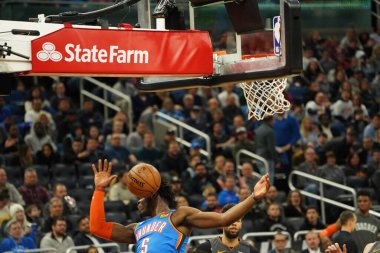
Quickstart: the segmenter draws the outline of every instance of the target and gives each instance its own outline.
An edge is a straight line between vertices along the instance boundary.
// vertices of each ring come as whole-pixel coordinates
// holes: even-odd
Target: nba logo
[[[281,54],[281,17],[279,16],[275,16],[273,19],[273,37],[274,53],[276,56],[280,56]]]

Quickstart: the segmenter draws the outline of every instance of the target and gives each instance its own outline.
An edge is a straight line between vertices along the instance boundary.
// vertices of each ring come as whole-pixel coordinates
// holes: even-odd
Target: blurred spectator
[[[197,105],[194,105],[190,111],[190,113],[189,118],[185,119],[185,123],[194,128],[200,131],[205,132],[207,131],[207,125],[206,118],[203,111],[201,107]],[[198,138],[201,138],[198,135],[190,131],[184,131],[185,139],[191,142],[192,141],[197,141]]]
[[[22,231],[22,235],[28,237],[34,241],[36,241],[36,235],[31,223],[27,220],[23,206],[19,204],[12,204],[10,208],[10,212],[11,218],[6,224],[5,227],[6,228],[15,221],[19,222],[20,225],[21,223]]]
[[[334,137],[336,137],[340,135],[340,132],[338,128],[334,127],[331,123],[331,117],[329,113],[324,113],[319,115],[318,120],[317,122],[321,123],[318,125],[319,129],[319,131],[325,134],[327,138],[327,140],[331,140]]]
[[[87,132],[90,126],[93,124],[101,128],[103,124],[103,117],[99,112],[95,111],[94,104],[95,103],[91,100],[88,99],[83,102],[83,106],[81,111],[80,109],[78,112],[78,119],[85,132]]]
[[[97,247],[93,246],[89,246],[86,250],[85,253],[99,253],[99,251]],[[101,249],[100,247],[99,249]]]
[[[266,216],[261,225],[260,224],[260,228],[258,231],[268,232],[279,231],[286,231],[292,234],[294,230],[292,226],[283,219],[282,218],[281,210],[280,205],[276,203],[273,203],[268,206],[268,208],[266,212]]]
[[[66,88],[64,83],[62,82],[56,82],[53,86],[54,93],[51,97],[50,100],[50,104],[53,109],[56,110],[58,109],[59,103],[62,98],[66,98],[65,91],[66,93]]]
[[[113,88],[117,90],[122,93],[132,96],[136,95],[138,91],[137,90],[134,84],[135,81],[136,80],[130,77],[119,77],[116,83],[114,83]],[[114,97],[113,95],[113,100],[116,101],[120,99],[120,97],[115,95]]]
[[[89,223],[89,219],[87,216],[83,216],[78,219],[78,231],[75,235],[73,239],[75,246],[92,245],[98,245],[102,243],[101,239],[96,237],[95,236],[90,234]],[[98,252],[100,253],[104,253],[104,251],[102,248],[98,248]],[[76,252],[80,253],[84,253],[88,251],[86,250],[79,250]]]
[[[225,108],[228,104],[228,96],[230,96],[230,95],[234,97],[234,101],[236,102],[236,106],[240,107],[239,99],[238,95],[234,92],[235,86],[234,84],[229,84],[223,87],[223,91],[218,94],[217,97],[220,103],[221,107]]]
[[[190,147],[188,157],[190,159],[195,156],[201,157],[200,158],[201,162],[208,164],[208,157],[204,155],[201,153],[202,147],[201,143],[200,143],[197,141],[192,141]]]
[[[305,161],[299,165],[296,169],[307,174],[317,176],[318,170],[318,166],[316,162],[316,154],[314,149],[310,147],[305,150],[304,155]],[[301,176],[297,178],[297,188],[302,189],[306,191],[315,194],[319,193],[318,192],[318,187],[314,180],[311,180]],[[307,201],[309,205],[317,205],[316,199],[312,198],[307,198]]]
[[[341,229],[337,236],[334,239],[334,243],[338,243],[339,245],[343,245],[345,244],[347,249],[347,253],[355,253],[359,252],[356,244],[352,236],[352,232],[355,230],[355,226],[357,221],[355,214],[350,211],[343,211],[340,215]]]
[[[219,206],[223,206],[227,204],[235,204],[239,203],[239,199],[237,195],[237,191],[235,178],[233,175],[229,174],[225,176],[225,186],[223,190],[218,194],[218,204]]]
[[[54,151],[53,147],[50,143],[46,143],[42,145],[42,149],[37,152],[36,155],[36,164],[43,165],[47,165],[49,168],[56,164],[60,162],[60,155]]]
[[[233,151],[232,149],[233,157],[235,157],[236,158],[238,151],[243,149],[248,150],[251,152],[255,152],[256,149],[255,144],[255,143],[247,138],[247,131],[245,127],[239,127],[236,131],[236,137],[235,141],[233,145]],[[244,158],[242,158],[241,161],[242,162],[250,161],[252,159],[250,159],[246,157]]]
[[[347,125],[350,121],[354,114],[354,108],[351,100],[350,99],[351,96],[350,92],[346,90],[342,90],[341,93],[340,99],[335,102],[335,103],[331,105],[332,115],[335,119],[340,121],[342,124]]]
[[[370,123],[365,127],[363,135],[363,139],[364,137],[368,137],[372,139],[372,140],[375,139],[376,135],[376,130],[379,129],[380,129],[380,114],[375,114],[372,118]]]
[[[36,120],[36,116],[41,112],[42,112],[42,102],[41,98],[34,98],[32,101],[32,109],[26,112],[24,117],[24,121],[27,123],[33,124]],[[52,117],[50,113],[46,112],[45,112],[49,119],[49,121],[52,121]]]
[[[19,130],[17,126],[18,125],[13,123],[8,127],[7,132],[7,137],[5,138],[1,148],[2,154],[4,154],[17,153],[18,151],[19,146],[24,143],[24,141],[22,137],[20,135]],[[0,99],[1,101],[1,97]]]
[[[242,180],[248,189],[254,189],[254,187],[256,184],[260,179],[256,174],[253,174],[254,172],[252,164],[248,162],[246,162],[242,164],[241,167]]]
[[[275,248],[268,252],[269,253],[293,253],[294,251],[288,248],[287,249],[288,239],[288,235],[278,232],[278,233],[274,235],[273,243],[274,247]]]
[[[113,120],[112,123],[112,128],[110,133],[106,135],[106,143],[105,148],[108,148],[111,144],[111,140],[112,134],[117,134],[120,136],[121,140],[121,145],[124,147],[129,148],[127,144],[127,134],[125,133],[126,129],[126,126],[124,122],[120,120]]]
[[[199,163],[201,163],[201,159],[199,155],[194,155],[196,156],[189,157],[189,165],[186,171],[182,172],[181,176],[180,176],[183,181],[186,182],[188,180],[192,179],[195,175],[195,166]]]
[[[47,213],[44,213],[44,221],[43,225],[42,230],[44,233],[51,231],[51,227],[53,222],[55,219],[63,216],[63,210],[64,210],[63,206],[63,202],[60,198],[53,196],[49,201],[47,205],[48,211]]]
[[[4,122],[6,118],[10,117],[12,114],[11,110],[5,103],[5,101],[3,97],[0,97],[0,123],[3,123]]]
[[[223,108],[223,109],[224,121],[225,121],[227,125],[232,126],[233,122],[233,118],[237,115],[243,115],[241,108],[239,104],[239,100],[234,96],[238,96],[234,93],[233,94],[229,94],[226,99],[226,105],[221,107]]]
[[[27,135],[24,139],[26,144],[32,148],[33,154],[35,154],[42,149],[42,146],[47,143],[48,143],[52,146],[54,150],[58,150],[51,136],[47,134],[46,130],[42,123],[38,122],[35,122],[33,126],[30,134]]]
[[[132,96],[133,116],[133,122],[136,124],[138,121],[142,112],[150,106],[154,106],[154,102],[150,94],[149,94],[145,92],[138,91],[136,95]]]
[[[303,146],[305,146],[309,143],[311,143],[314,145],[316,145],[318,141],[317,140],[319,131],[317,126],[313,121],[311,117],[306,116],[302,119],[300,129],[301,136],[301,140],[300,141]]]
[[[269,172],[270,181],[273,185],[274,180],[275,168],[280,164],[280,160],[276,152],[276,134],[273,128],[274,124],[274,120],[273,116],[268,116],[262,121],[260,126],[255,130],[256,139],[255,141],[256,151],[255,153],[260,156],[267,160],[269,168],[268,174]],[[261,165],[259,167],[260,173],[264,175],[267,172],[264,167],[262,163],[258,163]],[[254,152],[253,146],[251,150],[247,148],[250,152]],[[254,188],[249,188],[252,189]]]
[[[336,68],[336,63],[333,58],[332,60],[331,53],[328,51],[330,50],[325,49],[322,54],[322,58],[320,60],[320,64],[324,72],[325,73],[327,74],[331,70]]]
[[[183,115],[181,111],[176,108],[171,98],[168,97],[164,99],[161,110],[159,111],[178,120],[183,120]]]
[[[184,188],[182,182],[180,178],[176,176],[175,176],[171,178],[171,187],[174,194],[175,195],[184,195],[188,194],[184,191]]]
[[[305,236],[305,240],[307,247],[308,248],[304,250],[300,253],[319,253],[323,252],[321,250],[320,239],[317,233],[313,232],[314,231],[309,231]]]
[[[41,104],[41,108],[49,108],[50,106],[50,104],[48,100],[46,100],[44,95],[43,88],[40,86],[36,85],[32,87],[31,88],[28,92],[27,99],[24,104],[25,110],[25,112],[29,112],[29,111],[33,110],[33,100],[36,99],[40,99]]]
[[[210,132],[212,154],[214,158],[220,155],[224,155],[226,156],[230,155],[231,151],[230,152],[229,146],[234,143],[234,138],[230,137],[223,131],[223,127],[221,122],[216,122],[211,125],[212,129],[211,134]]]
[[[86,141],[86,137],[84,133],[84,131],[82,127],[79,123],[76,122],[71,125],[71,129],[70,131],[65,137],[63,141],[63,152],[66,153],[70,153],[72,150],[74,140],[75,141],[77,141],[81,143],[82,145],[82,150]]]
[[[119,134],[112,134],[111,139],[111,146],[107,148],[106,147],[105,153],[109,160],[114,163],[127,165],[128,164],[135,163],[137,160],[134,154],[131,154],[130,150],[123,146],[122,147],[121,139],[121,135]]]
[[[221,208],[218,204],[218,198],[216,193],[211,193],[206,196],[205,205],[202,209],[202,211],[211,212],[220,212]]]
[[[282,166],[285,171],[290,171],[291,165],[292,149],[299,140],[301,136],[300,135],[299,125],[295,118],[289,115],[284,114],[278,114],[274,124],[275,135],[276,145],[276,149],[279,154]]]
[[[57,250],[57,253],[66,253],[67,248],[73,247],[75,246],[73,241],[71,237],[70,236],[66,234],[66,226],[67,228],[66,220],[63,218],[57,218],[53,220],[51,227],[51,232],[47,233],[42,239],[40,245],[41,248],[53,248]]]
[[[361,160],[359,154],[356,152],[351,152],[347,158],[347,163],[344,167],[343,170],[347,178],[349,176],[354,176],[367,177],[367,174],[368,172],[365,167],[366,166],[362,166]]]
[[[313,121],[318,123],[319,121],[319,117],[324,114],[328,114],[329,110],[330,103],[325,93],[321,92],[317,92],[315,95],[314,100],[311,100],[307,102],[305,108],[306,116],[308,116],[312,117]]]
[[[349,47],[350,43],[355,42],[360,50],[362,47],[362,46],[360,42],[357,34],[356,31],[355,27],[353,25],[349,25],[347,28],[345,36],[341,39],[340,43],[340,47],[344,49],[346,49]]]
[[[40,232],[42,228],[43,224],[43,219],[41,216],[41,211],[38,207],[37,205],[33,204],[26,206],[26,216],[29,222],[33,224],[32,225],[36,227],[35,231],[36,231]]]
[[[236,182],[238,182],[238,177],[236,173],[234,161],[227,159],[224,163],[223,170],[220,174],[216,179],[217,184],[219,185],[220,189],[224,189],[225,187],[225,180],[227,175],[233,175],[235,178]]]
[[[175,141],[171,141],[173,142],[170,142],[167,150],[160,161],[159,162],[159,169],[160,173],[168,173],[170,174],[179,176],[180,175],[185,171],[188,166],[188,164],[187,160],[185,156],[181,150],[178,143]]]
[[[63,158],[63,163],[68,164],[72,164],[77,165],[82,163],[87,162],[87,157],[85,156],[84,149],[84,144],[81,139],[74,139],[71,143],[71,149],[68,150],[64,153]]]
[[[2,241],[0,245],[0,251],[1,253],[6,252],[19,252],[19,251],[36,249],[36,245],[34,241],[30,238],[26,237],[23,236],[23,229],[21,225],[17,220],[13,221],[8,225],[7,230],[9,236]]]
[[[3,222],[8,220],[11,219],[10,211],[10,207],[12,203],[10,201],[9,193],[7,189],[2,189],[0,192],[0,224],[1,226]]]
[[[362,252],[367,244],[378,240],[377,236],[380,232],[380,221],[373,215],[369,213],[372,207],[372,198],[370,193],[365,191],[358,191],[357,196],[358,210],[355,212],[357,220],[355,230],[352,234],[352,236],[358,249],[358,252]]]
[[[365,120],[368,120],[369,118],[369,113],[366,107],[361,101],[361,97],[357,94],[353,93],[355,94],[352,94],[352,102],[354,109],[354,114],[356,110],[361,110],[363,114]]]
[[[319,213],[316,206],[310,206],[306,208],[306,210],[305,219],[299,230],[311,230],[315,229],[318,230],[323,229],[327,226],[321,222],[320,219]]]
[[[127,172],[126,170],[122,172],[118,178],[118,182],[112,185],[110,189],[109,188],[108,200],[113,201],[123,201],[123,203],[127,206],[132,206],[136,204],[137,202],[137,198],[129,191],[127,186],[128,176],[128,170]]]
[[[369,161],[367,165],[368,177],[371,177],[374,172],[379,171],[380,171],[380,148],[374,148],[371,152],[371,158],[370,163]]]
[[[136,153],[136,151],[143,147],[143,138],[145,133],[149,132],[149,130],[145,124],[146,123],[140,122],[139,122],[136,127],[136,131],[129,134],[127,138],[127,146],[130,150],[132,153]]]
[[[182,112],[184,116],[184,117],[187,121],[190,117],[190,114],[192,109],[194,105],[194,98],[192,94],[188,94],[187,92],[182,98],[182,102],[181,100],[182,106]]]
[[[165,133],[163,140],[163,143],[158,146],[158,150],[163,153],[167,151],[168,148],[170,143],[174,141],[176,141],[176,128],[172,127],[173,128],[168,128]]]
[[[346,159],[348,156],[353,146],[357,139],[357,133],[350,127],[348,127],[345,131],[345,135],[340,137],[336,137],[332,139],[325,144],[325,151],[331,151],[335,154],[336,158],[337,165],[341,165],[345,164]]]
[[[235,137],[236,139],[237,135],[237,129],[239,129],[241,127],[245,127],[246,129],[247,137],[248,139],[253,141],[255,138],[255,133],[248,128],[245,123],[245,116],[241,115],[235,115],[233,119],[233,123],[231,136]]]
[[[161,158],[161,154],[157,148],[155,146],[155,137],[152,133],[148,132],[143,135],[143,147],[137,150],[136,155],[137,160],[139,161],[148,163],[153,164],[157,164],[158,160]]]
[[[4,190],[5,188],[8,192],[10,201],[14,203],[19,203],[17,204],[25,205],[25,203],[22,197],[14,185],[8,181],[6,170],[2,167],[0,167],[0,191]]]
[[[53,197],[55,197],[61,200],[62,205],[63,209],[62,214],[65,216],[72,214],[79,214],[80,212],[76,204],[76,200],[72,197],[68,195],[67,189],[65,185],[62,183],[55,183],[53,187]],[[49,215],[51,203],[52,198],[49,202],[49,203],[45,204],[43,212],[45,217],[48,217]]]
[[[59,102],[58,106],[58,110],[54,117],[54,119],[56,126],[59,126],[59,130],[57,134],[57,141],[58,143],[62,143],[64,139],[70,132],[73,126],[77,121],[77,115],[75,110],[71,108],[70,104],[70,100],[67,98],[62,98]]]
[[[207,172],[207,168],[206,168],[205,164],[204,164],[200,162],[194,166],[194,170],[195,174],[194,177],[184,182],[184,188],[186,192],[190,195],[189,198],[190,202],[195,206],[200,206],[204,199],[203,192],[206,188],[212,186],[214,187],[215,183]]]
[[[42,123],[46,131],[47,135],[48,135],[55,141],[57,136],[56,131],[56,126],[54,120],[50,117],[49,117],[47,113],[43,111],[36,115],[36,118],[35,123],[38,122]]]
[[[326,164],[322,165],[318,170],[317,174],[318,176],[336,183],[345,185],[345,176],[342,170],[336,163],[336,158],[334,152],[330,151],[326,153]],[[336,199],[336,197],[343,192],[335,187],[333,187],[325,185],[324,188],[324,196],[329,198]]]
[[[305,215],[306,209],[303,203],[303,197],[300,191],[298,190],[292,190],[290,191],[289,191],[285,207],[284,206],[284,211],[285,217],[289,218],[290,217],[304,217]]]
[[[93,125],[91,125],[89,129],[88,136],[87,134],[87,139],[93,139],[97,141],[97,149],[100,150],[104,150],[104,135],[101,134],[99,128],[97,126]]]
[[[358,151],[359,157],[360,155],[360,160],[363,164],[367,164],[371,159],[371,150],[372,150],[374,146],[373,143],[373,139],[372,139],[369,137],[364,137],[362,141],[362,144],[359,150]]]
[[[260,204],[260,209],[264,212],[266,213],[268,208],[270,204],[275,203],[281,204],[278,198],[279,196],[278,190],[277,190],[276,186],[272,185],[271,185],[268,190],[265,196]]]
[[[24,175],[24,184],[18,188],[18,190],[22,196],[24,200],[26,205],[35,204],[41,209],[42,209],[43,205],[47,203],[49,201],[50,197],[47,189],[43,186],[39,185],[37,173],[35,169],[33,168],[29,168],[25,170]]]
[[[303,73],[304,76],[308,82],[309,83],[310,83],[316,80],[319,73],[323,73],[321,72],[323,71],[320,65],[318,60],[315,58],[311,58],[310,57],[309,62],[304,72]]]

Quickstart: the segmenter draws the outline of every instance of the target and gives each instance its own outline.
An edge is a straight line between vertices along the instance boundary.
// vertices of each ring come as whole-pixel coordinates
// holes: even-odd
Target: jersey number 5
[[[147,253],[148,251],[148,245],[150,238],[148,237],[146,238],[144,238],[142,242],[140,253]]]

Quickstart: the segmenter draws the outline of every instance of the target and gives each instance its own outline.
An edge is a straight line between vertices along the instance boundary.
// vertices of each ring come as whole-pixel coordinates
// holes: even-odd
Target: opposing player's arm
[[[174,223],[190,227],[205,228],[211,228],[216,227],[227,226],[238,220],[244,216],[252,207],[255,204],[256,200],[262,198],[266,193],[270,185],[268,175],[264,175],[255,186],[252,195],[243,201],[239,203],[224,213],[208,212],[203,212],[197,209],[189,207],[180,207],[173,217],[173,221]]]

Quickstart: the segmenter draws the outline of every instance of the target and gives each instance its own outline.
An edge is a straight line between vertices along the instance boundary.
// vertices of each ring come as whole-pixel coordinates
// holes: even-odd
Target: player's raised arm
[[[136,224],[131,224],[127,226],[124,226],[120,224],[111,222],[106,222],[106,218],[104,208],[104,200],[105,188],[109,186],[110,182],[117,176],[115,175],[111,175],[112,167],[112,163],[108,163],[106,159],[102,165],[102,161],[99,158],[98,165],[98,169],[93,163],[92,167],[94,174],[94,179],[95,189],[91,203],[90,212],[90,232],[95,235],[108,240],[112,240],[116,242],[125,243],[135,243],[134,231]]]
[[[223,226],[227,226],[231,224],[244,216],[252,207],[256,201],[264,197],[270,185],[269,177],[266,173],[257,183],[254,188],[253,192],[250,197],[239,203],[224,213],[208,212],[203,212],[197,209],[187,207],[179,208],[177,214],[173,217],[173,221],[177,224],[186,226],[190,227],[205,228],[219,227]]]

